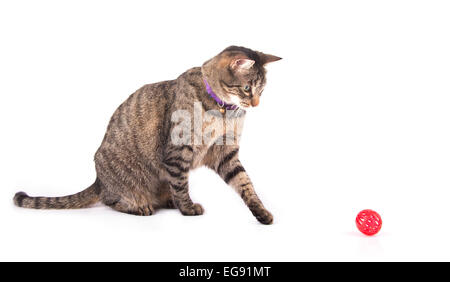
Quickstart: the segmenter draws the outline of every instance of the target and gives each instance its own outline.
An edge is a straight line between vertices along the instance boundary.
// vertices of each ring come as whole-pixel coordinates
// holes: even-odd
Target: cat
[[[192,201],[189,194],[188,183],[189,171],[201,166],[209,167],[221,176],[224,181],[235,189],[258,221],[264,224],[272,224],[273,216],[264,206],[255,192],[252,182],[240,162],[238,157],[239,147],[238,139],[240,135],[235,126],[230,131],[222,125],[243,122],[247,109],[258,105],[266,80],[266,71],[264,66],[282,58],[242,47],[230,46],[201,66],[192,68],[180,75],[177,79],[146,85],[139,89],[120,105],[111,118],[104,138],[94,158],[97,177],[94,183],[86,189],[76,194],[63,197],[31,197],[22,191],[15,194],[13,201],[19,207],[42,209],[63,209],[86,208],[100,201],[115,210],[129,214],[146,216],[154,214],[157,208],[178,208],[183,215],[201,215],[204,211],[201,205]],[[203,132],[196,132],[189,117],[195,110],[195,104],[200,105],[201,114],[210,113],[207,125],[200,125],[200,130],[211,129],[210,139],[215,142],[191,142],[192,138],[203,141]],[[184,126],[180,132],[185,134],[184,143],[172,142],[180,135],[172,133],[183,123],[173,117],[175,112],[184,115]],[[217,142],[221,138],[233,142]]]

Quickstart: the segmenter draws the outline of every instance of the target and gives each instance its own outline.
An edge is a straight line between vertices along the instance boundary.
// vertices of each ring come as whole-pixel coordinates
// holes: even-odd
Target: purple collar
[[[234,110],[238,108],[238,106],[231,104],[226,103],[223,101],[215,94],[210,86],[204,78],[203,80],[205,84],[206,88],[206,89],[209,95],[218,103],[219,107],[224,108],[227,110]]]

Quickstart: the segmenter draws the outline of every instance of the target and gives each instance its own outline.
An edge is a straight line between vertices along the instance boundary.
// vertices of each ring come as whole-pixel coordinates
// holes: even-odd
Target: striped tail
[[[61,197],[29,197],[26,193],[22,192],[16,193],[13,200],[15,205],[19,207],[38,209],[71,209],[86,208],[94,204],[100,200],[100,196],[99,195],[101,191],[100,185],[97,179],[91,186],[84,190],[78,193],[72,195]]]

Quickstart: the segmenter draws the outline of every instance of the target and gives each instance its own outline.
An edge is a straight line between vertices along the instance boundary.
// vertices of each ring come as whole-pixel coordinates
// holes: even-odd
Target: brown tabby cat
[[[88,207],[99,201],[118,211],[136,215],[152,215],[157,208],[178,208],[183,215],[200,215],[204,213],[201,204],[193,203],[189,195],[188,182],[189,171],[200,166],[204,165],[214,170],[237,191],[256,218],[263,224],[270,224],[274,221],[271,213],[265,208],[255,192],[253,186],[238,157],[239,146],[238,142],[217,142],[221,139],[236,141],[239,136],[235,126],[230,128],[229,124],[243,121],[246,107],[257,106],[266,81],[264,65],[282,58],[247,49],[243,47],[231,46],[199,67],[192,68],[174,80],[145,85],[134,93],[116,110],[111,119],[102,143],[95,155],[97,179],[90,187],[76,194],[63,197],[30,197],[24,192],[17,193],[14,197],[14,203],[20,207],[40,209],[68,209]],[[196,101],[204,121],[207,113],[210,113],[207,123],[200,126],[200,133],[196,129],[196,124],[190,122],[190,114],[194,115]],[[185,143],[173,142],[178,135],[174,133],[182,122],[174,117],[174,113],[184,113],[184,126]],[[210,129],[209,142],[204,142],[204,131],[206,127]],[[192,142],[192,137],[201,142]],[[186,132],[186,124],[190,127]]]

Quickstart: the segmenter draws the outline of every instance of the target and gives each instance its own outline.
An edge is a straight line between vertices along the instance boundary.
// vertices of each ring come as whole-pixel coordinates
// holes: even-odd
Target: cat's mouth
[[[249,98],[243,99],[239,97],[237,97],[233,95],[233,96],[230,97],[230,103],[239,107],[243,108],[248,109],[252,107],[256,107],[259,103],[259,97],[254,97],[251,99]]]
[[[241,102],[240,103],[241,107],[246,108],[250,108],[250,104],[249,103]]]
[[[251,99],[252,100],[246,101],[248,100],[242,101],[242,99],[239,103],[241,107],[246,108],[255,107],[259,105],[259,98],[260,97],[256,96]]]

